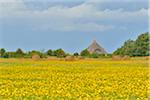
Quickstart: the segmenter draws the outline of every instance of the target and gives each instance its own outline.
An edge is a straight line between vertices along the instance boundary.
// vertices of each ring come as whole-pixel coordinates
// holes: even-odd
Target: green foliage
[[[135,42],[133,40],[130,40],[126,41],[122,47],[117,49],[114,53],[116,55],[127,55],[132,56],[134,52],[135,48]]]
[[[99,58],[99,54],[95,52],[96,53],[93,53],[89,56],[92,58]]]
[[[114,55],[118,55],[125,56],[123,55],[134,56],[149,56],[150,54],[150,50],[149,46],[150,40],[149,41],[150,37],[150,36],[148,32],[146,33],[144,33],[138,36],[138,37],[135,41],[131,40],[126,41],[123,45],[123,46],[117,49],[113,54]],[[17,49],[16,52],[5,52],[7,51],[3,48],[1,48],[0,51],[0,57],[3,58],[30,58],[34,55],[38,55],[42,58],[47,58],[45,57],[50,56],[63,57],[70,56],[70,54],[65,53],[65,51],[61,49],[54,50],[54,51],[50,49],[46,52],[42,51],[38,51],[34,50],[27,52],[29,53],[22,52],[24,51],[20,48]],[[112,57],[112,54],[106,54],[108,55],[102,54],[98,54],[96,53],[90,54],[88,50],[86,49],[84,50],[80,53],[81,56],[86,57],[96,58],[105,57]],[[79,56],[79,55],[77,52],[72,55],[74,56]]]
[[[8,53],[8,57],[11,58],[16,58],[16,52],[6,52]]]
[[[16,52],[16,54],[23,55],[24,53],[19,47]]]
[[[112,54],[107,54],[106,56],[107,58],[111,58],[112,56]]]
[[[86,56],[90,56],[90,54],[88,50],[86,49],[82,51],[81,51],[80,55],[83,56],[88,57]]]
[[[9,54],[6,52],[5,54],[4,52],[3,58],[9,58]]]
[[[95,52],[91,54],[90,53],[86,48],[85,50],[83,50],[80,54],[81,56],[86,57],[95,58],[99,58],[110,57],[111,55],[111,53],[108,57],[106,54],[99,54],[96,52]]]
[[[53,56],[53,51],[50,49],[45,53],[49,56]]]
[[[149,50],[150,52],[149,46],[150,40],[149,42],[150,36],[148,32],[143,34],[142,34],[138,36],[138,37],[135,41],[131,40],[126,41],[122,47],[117,49],[113,54],[116,55],[121,55],[136,56],[146,56],[150,55],[150,54]]]
[[[108,55],[104,54],[99,54],[95,52],[95,53],[90,54],[90,57],[93,58],[108,58],[112,57],[112,54],[106,54]]]
[[[77,52],[72,55],[76,56],[79,56],[79,54]]]
[[[6,52],[7,51],[3,48],[1,49],[0,50],[0,57],[4,57],[4,55]]]
[[[24,56],[24,52],[19,48],[16,50],[15,57],[20,58],[22,58]]]
[[[53,55],[61,58],[61,57],[65,57],[66,55],[64,51],[64,49],[63,51],[60,47],[60,49],[54,50]]]
[[[146,56],[150,55],[150,51],[149,53],[150,49],[149,47],[150,39],[149,41],[150,37],[150,36],[148,32],[147,33],[140,35],[135,42],[136,47],[135,50],[135,54],[133,55],[137,56],[135,55],[140,56]]]
[[[0,48],[0,57],[5,58],[30,58],[34,55],[38,55],[42,58],[47,58],[47,56],[51,56],[64,57],[68,55],[69,55],[71,54],[67,54],[63,51],[65,50],[59,49],[53,51],[51,50],[46,51],[48,52],[34,50],[27,52],[28,53],[23,52],[23,50],[19,48],[14,52],[6,52],[6,50],[2,48],[1,50]]]
[[[33,50],[28,52],[28,56],[26,54],[26,57],[29,57],[29,56],[32,57],[34,55],[38,55],[42,58],[46,58],[48,56],[44,53],[39,51]]]
[[[28,54],[32,56],[38,54],[36,55],[40,55],[40,52],[35,50],[31,50],[33,51],[29,51]]]

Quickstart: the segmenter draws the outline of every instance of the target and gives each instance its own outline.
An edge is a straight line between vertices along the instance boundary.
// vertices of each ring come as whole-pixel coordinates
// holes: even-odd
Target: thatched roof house
[[[94,53],[103,54],[107,54],[107,53],[104,48],[101,47],[96,41],[95,39],[93,42],[87,49],[91,54]]]

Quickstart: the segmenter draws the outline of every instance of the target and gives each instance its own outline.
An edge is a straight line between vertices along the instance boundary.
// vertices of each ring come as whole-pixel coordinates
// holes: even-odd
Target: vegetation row
[[[9,51],[7,51],[3,48],[0,49],[0,57],[3,58],[30,58],[36,55],[40,57],[41,58],[46,58],[50,56],[53,56],[61,58],[68,56],[79,56],[91,58],[109,57],[111,57],[112,55],[129,56],[131,57],[136,56],[149,56],[150,54],[150,50],[149,46],[150,42],[150,37],[149,32],[145,32],[147,33],[144,33],[138,36],[139,37],[135,40],[129,40],[124,43],[123,46],[122,46],[116,50],[111,54],[99,54],[95,52],[91,54],[89,52],[87,49],[85,49],[79,53],[75,52],[77,53],[71,54],[67,53],[62,49],[61,48],[56,50],[52,50],[50,49],[45,52],[43,51],[32,50],[32,51],[25,52],[20,48],[19,48],[15,51],[7,52]]]

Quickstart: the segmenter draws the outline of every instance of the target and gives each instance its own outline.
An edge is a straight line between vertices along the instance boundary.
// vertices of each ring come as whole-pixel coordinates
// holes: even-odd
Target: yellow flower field
[[[137,99],[138,100],[148,100],[150,97],[149,87],[150,87],[148,60],[141,59],[137,59],[121,61],[114,61],[109,59],[101,60],[93,60],[71,61],[51,61],[45,60],[41,61],[9,59],[0,59],[0,100],[30,100],[69,100],[124,100],[128,99],[133,100]]]

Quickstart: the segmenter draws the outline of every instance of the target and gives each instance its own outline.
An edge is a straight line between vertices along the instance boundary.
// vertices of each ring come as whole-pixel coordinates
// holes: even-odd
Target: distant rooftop
[[[104,48],[99,45],[96,41],[95,38],[92,43],[87,49],[90,53],[94,53],[103,54],[107,54],[107,53]]]

